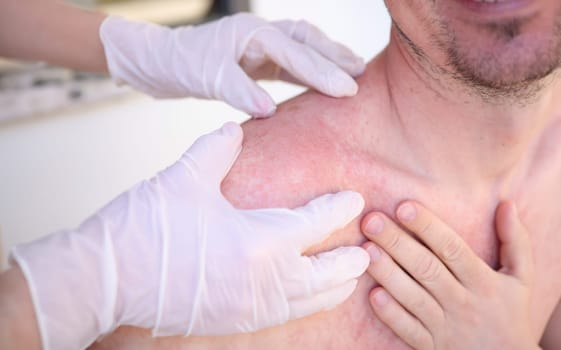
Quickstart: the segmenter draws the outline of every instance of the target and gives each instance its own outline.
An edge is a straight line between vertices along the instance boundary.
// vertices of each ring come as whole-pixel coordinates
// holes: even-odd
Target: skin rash
[[[468,188],[449,184],[441,184],[434,178],[412,174],[396,160],[388,158],[387,154],[396,148],[401,139],[385,140],[382,134],[395,122],[388,118],[371,118],[383,113],[384,101],[365,103],[362,97],[374,102],[383,81],[377,71],[383,67],[385,59],[383,55],[369,65],[368,72],[360,79],[361,91],[357,97],[342,101],[330,99],[315,93],[308,93],[281,105],[275,118],[264,121],[252,121],[243,125],[246,137],[243,152],[223,185],[223,191],[235,206],[242,208],[297,206],[322,193],[348,189],[357,190],[363,194],[367,202],[365,211],[381,210],[391,216],[400,201],[409,198],[418,199],[452,225],[479,255],[492,265],[497,263],[496,239],[493,227],[494,208],[501,198],[515,198],[524,222],[548,223],[532,232],[540,289],[533,302],[535,323],[543,327],[559,298],[561,282],[550,279],[561,272],[561,265],[556,248],[561,242],[558,232],[561,227],[560,215],[555,207],[549,208],[544,203],[555,203],[561,195],[561,186],[557,180],[561,174],[561,153],[553,147],[561,135],[561,127],[554,122],[534,151],[538,159],[529,161],[508,190],[500,190],[497,184]],[[175,338],[151,339],[148,331],[124,327],[100,344],[98,348],[128,347],[137,349],[148,348],[222,349],[253,348],[303,349],[313,347],[340,349],[351,346],[358,349],[397,349],[408,348],[371,312],[367,296],[375,282],[365,275],[351,298],[336,309],[255,334],[210,338]],[[365,240],[359,229],[358,219],[320,245],[310,250],[311,253],[340,245],[359,244]],[[370,144],[379,145],[374,153]]]
[[[365,212],[380,210],[392,218],[397,204],[406,199],[418,200],[458,232],[476,253],[492,266],[497,267],[497,243],[493,219],[498,201],[509,199],[515,202],[523,222],[530,231],[536,268],[535,287],[531,300],[531,322],[537,334],[542,333],[561,296],[561,260],[558,248],[561,244],[561,220],[559,200],[561,196],[561,104],[561,91],[554,71],[559,57],[557,28],[561,4],[556,1],[531,1],[529,6],[508,14],[522,18],[516,24],[502,18],[492,20],[498,14],[462,8],[461,1],[388,1],[387,5],[394,21],[390,45],[369,64],[366,71],[358,80],[360,91],[356,97],[345,99],[332,99],[313,92],[306,93],[282,104],[273,119],[248,121],[244,126],[245,138],[243,151],[223,184],[223,191],[236,207],[245,208],[298,206],[323,193],[349,189],[361,192],[366,200]],[[122,348],[141,349],[311,349],[404,349],[409,348],[377,319],[369,306],[368,295],[375,283],[365,274],[353,295],[338,308],[257,333],[213,338],[151,338],[149,331],[124,327],[94,346],[98,349]],[[364,243],[357,219],[319,246],[310,248],[311,253],[339,246]],[[453,62],[454,52],[464,62]]]

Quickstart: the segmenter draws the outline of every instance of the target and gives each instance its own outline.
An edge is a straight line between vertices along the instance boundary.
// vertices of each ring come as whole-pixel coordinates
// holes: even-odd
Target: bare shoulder
[[[343,190],[353,189],[359,182],[360,165],[370,164],[368,157],[372,148],[371,141],[377,136],[365,130],[373,129],[369,123],[377,123],[380,127],[376,130],[384,130],[381,116],[385,111],[384,77],[382,73],[383,61],[380,57],[370,62],[366,71],[357,81],[360,87],[359,93],[355,97],[345,98],[332,98],[310,91],[287,101],[278,107],[276,115],[268,119],[249,121],[243,125],[245,135],[243,151],[222,186],[223,193],[236,207],[245,208],[272,207],[276,206],[293,207],[300,205],[321,194]]]
[[[339,166],[336,155],[340,150],[343,139],[335,132],[330,124],[330,116],[335,108],[340,109],[341,100],[337,101],[311,92],[295,98],[279,106],[276,116],[267,119],[247,121],[244,125],[244,142],[242,152],[223,183],[222,188],[225,195],[236,207],[245,208],[284,206],[292,207],[301,205],[321,193],[338,190],[338,172]]]

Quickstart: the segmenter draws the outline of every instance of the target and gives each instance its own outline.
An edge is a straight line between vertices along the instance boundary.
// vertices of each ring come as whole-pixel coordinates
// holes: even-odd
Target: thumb
[[[322,242],[336,230],[341,229],[360,214],[364,207],[364,199],[359,193],[351,191],[343,191],[333,194],[327,194],[314,199],[304,206],[296,209],[293,211],[302,219],[297,221],[298,227],[294,227],[289,234],[288,239],[295,243],[303,250],[315,244]]]
[[[496,227],[500,245],[500,254],[501,272],[515,277],[526,283],[530,282],[533,275],[533,261],[531,244],[528,232],[520,220],[517,210],[513,202],[506,201],[499,204],[496,214]]]
[[[184,155],[181,157],[180,162],[186,166],[190,174],[194,178],[200,178],[214,183],[219,185],[228,172],[240,153],[242,148],[243,132],[242,128],[237,123],[231,122],[227,122],[221,128],[203,136],[199,137]]]

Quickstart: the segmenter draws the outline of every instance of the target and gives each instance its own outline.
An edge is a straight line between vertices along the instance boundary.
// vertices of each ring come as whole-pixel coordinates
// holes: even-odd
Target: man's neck
[[[390,117],[398,120],[398,131],[391,137],[399,137],[404,145],[403,152],[410,152],[410,156],[402,157],[417,164],[407,164],[430,177],[434,177],[441,181],[453,182],[465,185],[472,185],[483,182],[508,181],[516,172],[528,157],[534,144],[554,115],[554,82],[544,88],[527,103],[495,103],[483,98],[453,79],[443,76],[441,80],[433,71],[429,73],[425,66],[413,58],[412,54],[399,39],[393,32],[390,45],[382,55],[379,69],[383,69],[388,89],[388,106]]]

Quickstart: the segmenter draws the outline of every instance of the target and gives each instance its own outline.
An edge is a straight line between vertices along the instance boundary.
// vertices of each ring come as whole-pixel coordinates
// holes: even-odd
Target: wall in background
[[[364,58],[368,60],[384,48],[388,41],[391,22],[385,6],[383,0],[310,0],[306,1],[294,0],[273,1],[269,0],[251,0],[250,3],[254,12],[270,20],[275,20],[288,18],[293,19],[304,19],[309,21],[322,29],[332,38],[342,42]]]
[[[198,101],[193,99],[158,101],[135,93],[121,98],[63,111],[54,115],[43,115],[21,122],[0,126],[0,231],[4,240],[3,246],[6,251],[15,244],[31,240],[60,229],[74,227],[88,216],[122,191],[175,161],[197,136],[218,127],[227,120],[243,121],[246,116],[219,102]],[[348,0],[344,2],[332,0],[299,1],[295,0],[272,1],[268,0],[252,0],[252,7],[257,14],[271,20],[284,18],[305,19],[317,25],[331,37],[342,42],[367,59],[373,57],[387,42],[390,23],[382,0]],[[263,83],[279,102],[298,93],[303,89],[280,83]]]

